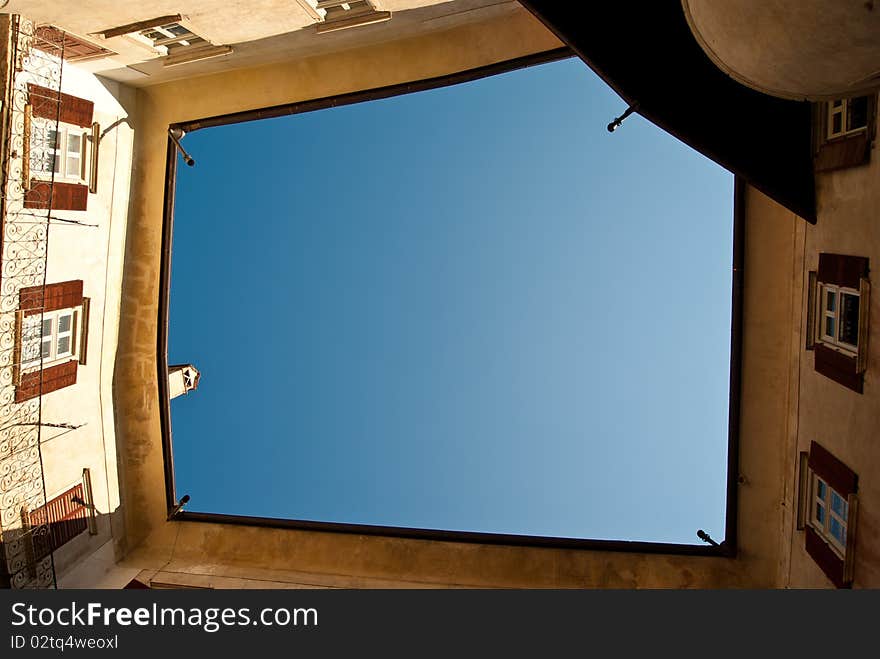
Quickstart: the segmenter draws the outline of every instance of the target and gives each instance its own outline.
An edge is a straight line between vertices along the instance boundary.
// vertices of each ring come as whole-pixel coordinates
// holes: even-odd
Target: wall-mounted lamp
[[[184,506],[188,503],[190,499],[190,495],[184,495],[179,501],[172,509],[169,513],[167,519],[171,519],[181,511]]]
[[[633,104],[628,107],[623,114],[615,118],[612,122],[607,125],[607,130],[610,132],[614,132],[623,122],[623,121],[635,111],[637,110],[639,104]]]
[[[184,130],[178,127],[171,127],[168,132],[170,137],[181,154],[184,160],[188,166],[194,166],[195,162],[193,158],[187,153],[180,143],[180,141],[186,134]]]

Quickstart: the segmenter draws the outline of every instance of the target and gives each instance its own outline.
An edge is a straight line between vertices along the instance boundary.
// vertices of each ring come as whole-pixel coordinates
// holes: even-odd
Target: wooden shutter
[[[74,359],[57,365],[22,374],[20,383],[16,386],[15,395],[15,402],[22,402],[57,390],[75,384],[78,361]]]
[[[868,162],[870,155],[870,141],[864,131],[851,137],[844,137],[824,143],[819,149],[815,162],[815,168],[817,172],[826,172],[860,165]]]
[[[52,182],[36,179],[32,179],[24,201],[24,207],[29,208],[83,211],[87,210],[87,203],[89,190],[87,185],[79,184],[64,183],[58,181]]]
[[[818,342],[814,347],[814,367],[817,372],[831,379],[845,387],[859,394],[863,393],[863,373],[858,372],[858,361],[856,357],[845,355]]]
[[[62,56],[61,47],[63,43],[63,56],[65,61],[81,61],[116,54],[107,49],[72,35],[52,26],[40,26],[35,31],[38,40],[35,45],[38,49],[58,57]]]
[[[32,109],[32,116],[46,118],[53,121],[58,120],[62,122],[83,127],[92,127],[94,105],[92,101],[29,83],[28,88],[29,98]]]
[[[38,286],[22,288],[19,292],[19,309],[25,311],[25,315],[30,315],[47,311],[52,311],[79,306],[83,303],[83,280],[73,280],[44,286]]]
[[[35,560],[41,559],[65,544],[87,528],[88,509],[80,503],[73,501],[75,497],[83,501],[83,488],[81,483],[72,488],[38,508],[30,512],[29,518],[34,548]]]
[[[845,498],[857,491],[858,480],[856,474],[826,449],[816,442],[811,442],[808,466],[812,471]]]
[[[825,253],[820,253],[817,277],[819,282],[852,288],[859,291],[860,279],[868,276],[869,268],[869,261],[867,257],[863,257]]]
[[[837,555],[826,542],[812,527],[808,525],[805,530],[805,549],[810,556],[834,584],[837,588],[843,588],[849,585],[844,579],[844,560]]]
[[[814,441],[810,445],[808,468],[844,498],[856,493],[858,485],[858,477],[853,471],[821,445]],[[845,576],[845,562],[811,526],[806,525],[805,547],[807,552],[837,587],[847,587],[849,583]],[[850,523],[847,530],[848,534],[854,533],[854,529]]]

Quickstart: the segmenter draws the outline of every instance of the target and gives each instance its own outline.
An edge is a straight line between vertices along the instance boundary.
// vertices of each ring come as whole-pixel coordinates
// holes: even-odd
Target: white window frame
[[[816,339],[834,349],[852,356],[857,356],[859,351],[858,338],[856,344],[847,343],[839,338],[841,325],[841,302],[844,294],[858,298],[860,314],[862,301],[860,291],[852,288],[818,282],[818,286],[816,322]],[[834,333],[829,335],[826,331],[828,319],[832,319],[834,324]],[[835,301],[833,310],[829,310],[827,300],[832,293]]]
[[[23,316],[21,323],[21,372],[28,372],[41,369],[56,363],[79,359],[80,341],[82,330],[81,326],[83,315],[81,306],[77,306]],[[66,316],[71,318],[69,331],[59,331],[60,319]],[[30,340],[35,346],[35,357],[26,360],[27,344]],[[60,339],[69,338],[69,350],[59,353],[58,346]],[[43,356],[43,344],[49,339],[50,349],[47,356]],[[45,324],[49,322],[49,334],[44,333]],[[39,336],[34,332],[39,331]],[[28,335],[33,332],[32,336]]]
[[[858,133],[867,130],[867,125],[851,128],[847,128],[847,120],[849,104],[851,99],[839,99],[837,100],[829,101],[826,106],[827,117],[826,132],[827,139],[834,139]],[[840,115],[841,125],[841,131],[834,131],[834,117]]]
[[[38,178],[52,178],[68,181],[74,181],[88,184],[85,164],[87,155],[86,148],[89,133],[81,127],[63,123],[58,123],[42,118],[32,119],[30,142],[29,167],[31,174]],[[56,132],[56,142],[55,146],[39,146],[47,141],[52,131]],[[79,151],[69,151],[72,136],[79,137]],[[54,167],[54,172],[46,168],[47,156],[51,156]],[[68,159],[75,154],[76,167],[69,166]]]
[[[208,41],[194,32],[180,21],[176,21],[144,29],[130,35],[142,40],[166,56],[185,48],[193,48],[210,45]],[[186,32],[176,35],[171,28],[178,28]],[[160,33],[163,37],[159,38],[147,36],[153,33]]]
[[[843,560],[846,556],[849,535],[848,521],[849,515],[849,502],[847,498],[841,495],[835,490],[823,479],[811,471],[809,505],[810,505],[809,522],[811,526]],[[832,520],[836,521],[843,528],[843,543],[830,530]],[[834,511],[832,507],[832,500],[835,495],[843,504],[844,515],[842,516]],[[820,495],[819,483],[824,484],[825,492],[824,497]],[[821,507],[824,519],[820,520],[817,511]]]

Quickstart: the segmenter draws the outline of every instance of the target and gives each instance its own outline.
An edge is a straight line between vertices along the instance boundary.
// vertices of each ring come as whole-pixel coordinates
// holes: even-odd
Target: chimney
[[[169,392],[172,399],[196,389],[199,383],[200,375],[199,371],[191,364],[169,365]]]

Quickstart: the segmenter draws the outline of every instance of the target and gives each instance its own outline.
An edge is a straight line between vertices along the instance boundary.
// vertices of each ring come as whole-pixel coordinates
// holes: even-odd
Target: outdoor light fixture
[[[186,134],[184,130],[178,127],[170,127],[168,132],[171,139],[181,154],[187,165],[194,166],[195,162],[193,158],[187,153],[180,143],[180,141]]]
[[[184,495],[179,501],[172,509],[169,513],[167,519],[171,519],[181,511],[184,506],[188,503],[190,499],[190,495]]]
[[[633,104],[628,107],[623,114],[615,118],[612,122],[607,125],[607,129],[609,132],[613,132],[622,124],[625,119],[637,109],[637,104]]]
[[[701,529],[696,532],[698,537],[698,538],[711,545],[717,547],[721,546],[717,542],[712,539],[711,536]]]

